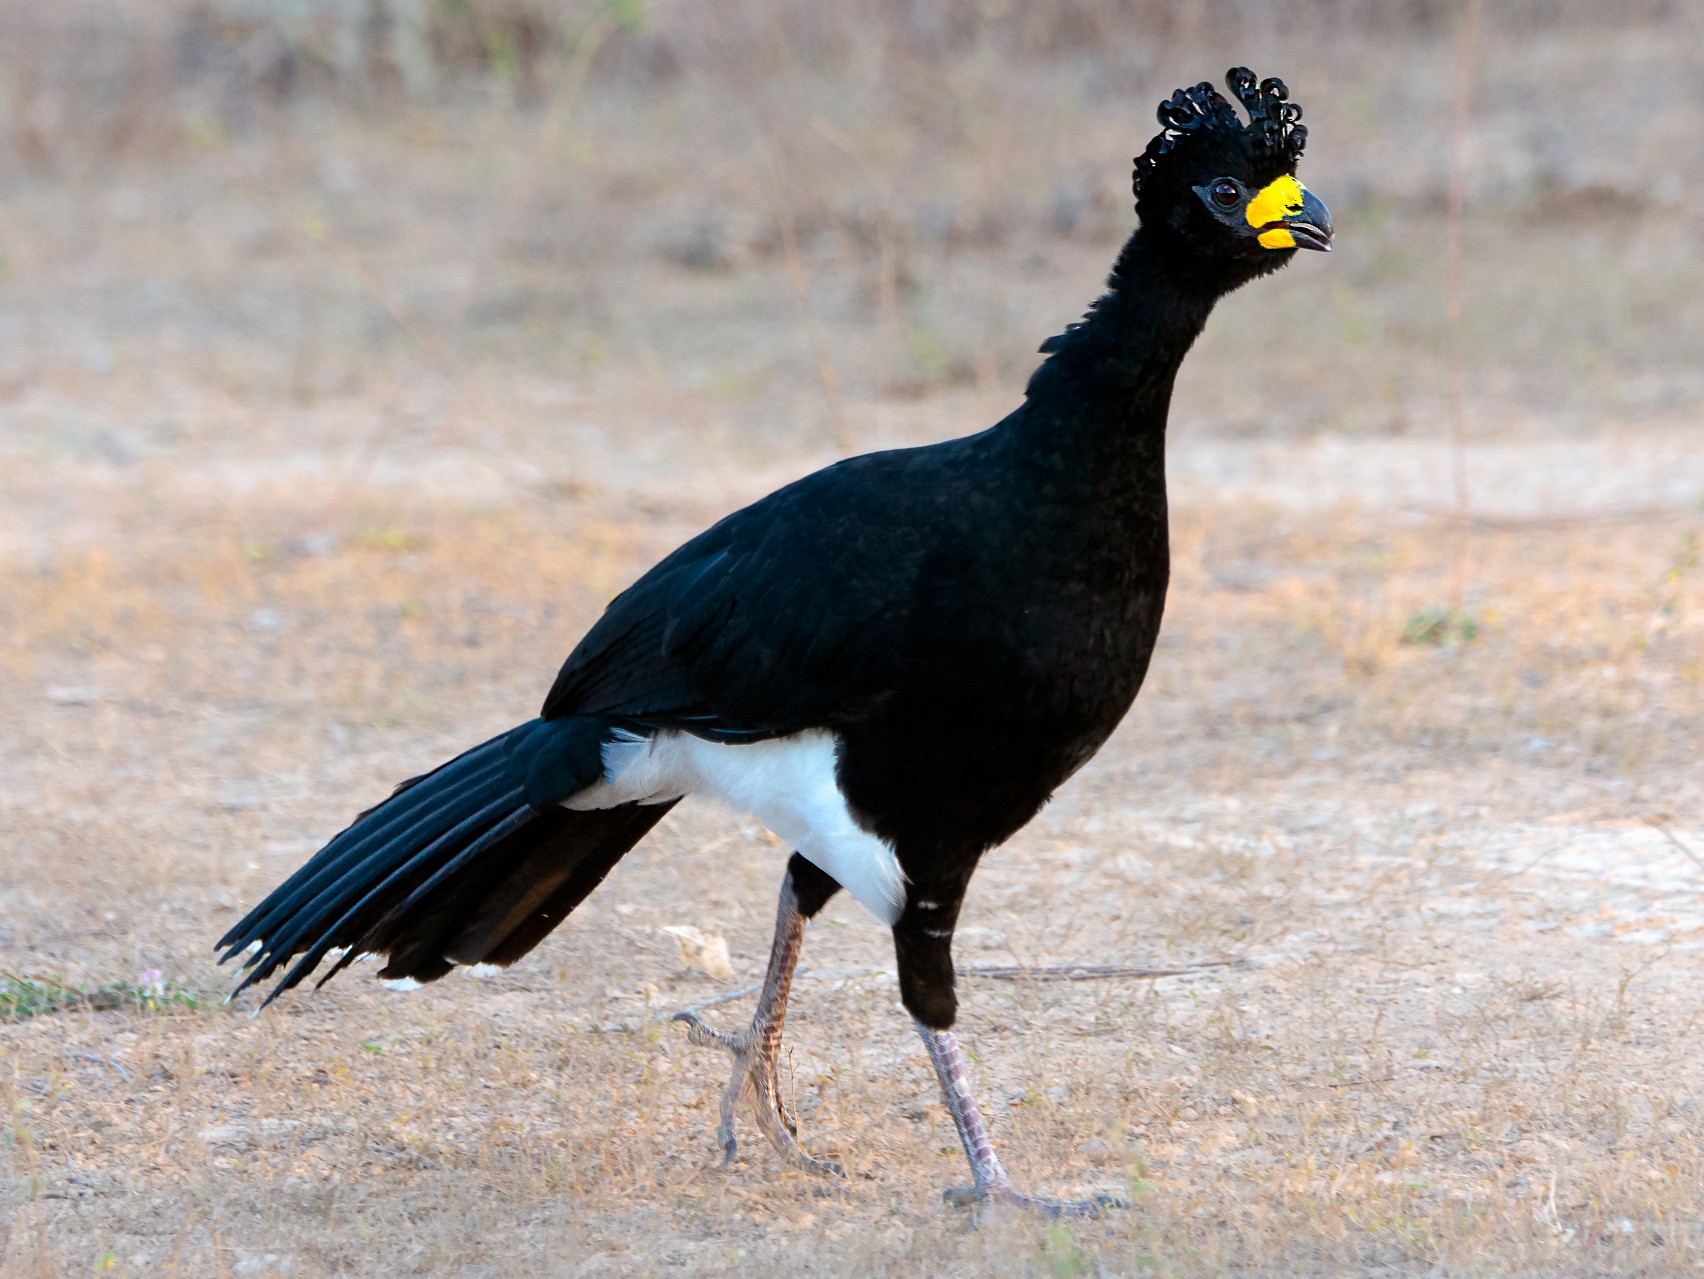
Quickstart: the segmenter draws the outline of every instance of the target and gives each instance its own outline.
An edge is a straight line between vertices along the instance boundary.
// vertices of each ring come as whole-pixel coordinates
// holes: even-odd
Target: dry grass
[[[1344,214],[1341,250],[1227,302],[1177,393],[1174,600],[1149,688],[1110,747],[977,877],[959,942],[964,963],[1238,962],[1159,982],[968,983],[963,1027],[1007,1163],[1027,1188],[1123,1188],[1135,1209],[1069,1228],[1016,1219],[971,1232],[936,1197],[964,1171],[922,1054],[896,1004],[884,934],[844,902],[811,929],[789,1035],[802,1138],[866,1175],[836,1187],[781,1173],[760,1145],[722,1171],[710,1143],[723,1067],[658,1017],[745,982],[761,965],[784,849],[714,809],[680,809],[536,955],[503,977],[392,995],[357,972],[255,1019],[224,1006],[209,944],[238,913],[395,780],[530,712],[564,652],[614,590],[708,520],[833,454],[837,410],[855,448],[936,439],[993,421],[1020,389],[1035,344],[1089,298],[1122,220],[1123,167],[1160,92],[1236,56],[1086,5],[1147,54],[988,43],[902,75],[903,51],[765,79],[766,116],[745,111],[710,53],[641,95],[628,71],[590,84],[553,125],[551,102],[357,116],[306,99],[247,135],[151,145],[97,167],[78,152],[6,179],[0,239],[0,971],[91,988],[198,993],[111,1012],[82,1007],[1,1026],[0,1274],[647,1274],[651,1273],[1674,1274],[1704,1265],[1696,998],[1704,924],[1704,468],[1698,462],[1699,216],[1663,185],[1697,158],[1696,51],[1670,27],[1530,35],[1490,26],[1467,238],[1472,527],[1467,588],[1455,615],[1442,406],[1448,344],[1438,283],[1449,49],[1421,33],[1320,52],[1261,35],[1317,123],[1308,179]],[[724,933],[737,974],[723,985],[682,965],[667,926]],[[836,366],[831,409],[777,225],[792,215],[811,306]],[[1638,137],[1593,94],[1627,82],[1652,86]]]
[[[893,995],[883,937],[852,909],[837,906],[813,931],[793,1027],[793,1079],[808,1138],[874,1178],[831,1190],[772,1170],[766,1150],[720,1172],[708,1143],[720,1066],[651,1018],[717,991],[680,964],[663,926],[686,922],[727,933],[741,973],[760,963],[781,849],[712,811],[685,811],[628,861],[570,928],[514,974],[397,997],[353,977],[257,1019],[217,1007],[169,1015],[73,1013],[10,1026],[14,1265],[61,1273],[111,1256],[140,1272],[178,1255],[192,1272],[275,1253],[305,1272],[447,1273],[729,1263],[846,1273],[897,1266],[1109,1269],[1331,1271],[1377,1265],[1454,1270],[1667,1272],[1699,1259],[1691,981],[1704,922],[1704,831],[1696,775],[1702,599],[1673,522],[1484,534],[1478,544],[1481,638],[1456,648],[1399,645],[1407,615],[1438,596],[1437,526],[1206,503],[1181,514],[1178,601],[1161,663],[1139,709],[1105,755],[979,877],[961,940],[967,962],[1242,959],[1249,967],[1147,984],[971,984],[965,1026],[1012,1165],[1036,1186],[1132,1185],[1138,1210],[1068,1232],[1019,1222],[968,1237],[933,1198],[959,1159]],[[183,544],[8,580],[9,619],[40,664],[7,682],[16,752],[8,774],[7,963],[90,981],[157,968],[205,992],[223,984],[204,957],[215,932],[379,787],[526,707],[546,654],[594,614],[599,574],[620,581],[674,536],[672,511],[623,521],[542,502],[530,518],[439,510],[429,539],[294,556],[243,549],[238,515]]]

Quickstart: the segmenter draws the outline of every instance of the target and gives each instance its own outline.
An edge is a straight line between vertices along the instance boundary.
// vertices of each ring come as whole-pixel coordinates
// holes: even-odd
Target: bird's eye
[[[1230,208],[1238,204],[1242,197],[1241,189],[1237,183],[1229,179],[1222,179],[1212,184],[1211,195],[1215,203],[1221,207]]]

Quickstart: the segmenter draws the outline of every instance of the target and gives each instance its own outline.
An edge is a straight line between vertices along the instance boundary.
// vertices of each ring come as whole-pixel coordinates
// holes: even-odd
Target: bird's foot
[[[845,1175],[840,1163],[818,1159],[805,1152],[795,1141],[796,1126],[782,1107],[775,1068],[780,1036],[757,1020],[736,1036],[719,1031],[691,1012],[679,1012],[672,1019],[688,1025],[688,1041],[698,1047],[721,1047],[735,1058],[730,1081],[721,1099],[721,1117],[717,1131],[717,1142],[723,1153],[724,1165],[731,1163],[736,1153],[735,1116],[740,1099],[750,1094],[758,1126],[780,1156],[792,1167],[819,1176],[840,1177]]]
[[[952,1187],[943,1192],[943,1199],[949,1206],[973,1209],[978,1217],[990,1211],[1010,1210],[1030,1213],[1049,1219],[1098,1217],[1108,1210],[1130,1207],[1128,1200],[1112,1194],[1097,1194],[1085,1199],[1069,1200],[1030,1195],[1018,1191],[1008,1183],[1000,1182],[968,1187]]]

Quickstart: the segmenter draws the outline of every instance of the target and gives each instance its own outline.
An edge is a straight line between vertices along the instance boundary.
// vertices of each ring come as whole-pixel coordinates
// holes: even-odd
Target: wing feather
[[[940,463],[924,456],[938,450],[917,449],[867,455],[824,469],[735,513],[678,549],[617,598],[567,659],[544,705],[543,717],[592,713],[729,740],[754,740],[842,722],[890,692],[903,672],[906,631],[922,566],[921,521],[941,529],[931,484]]]

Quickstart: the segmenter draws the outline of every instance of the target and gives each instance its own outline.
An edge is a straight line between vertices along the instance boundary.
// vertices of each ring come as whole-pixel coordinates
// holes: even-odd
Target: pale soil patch
[[[1458,604],[1438,261],[1450,60],[1442,46],[1287,50],[1284,74],[1320,86],[1308,179],[1342,212],[1340,250],[1228,300],[1179,381],[1173,439],[1174,592],[1149,687],[1110,746],[977,876],[959,935],[965,964],[1229,964],[1149,982],[966,983],[963,1031],[1005,1161],[1026,1189],[1122,1189],[1135,1208],[1068,1228],[1017,1219],[972,1232],[937,1197],[964,1169],[922,1052],[896,1002],[887,937],[844,900],[810,928],[788,1036],[802,1142],[859,1174],[834,1187],[782,1173],[761,1144],[721,1170],[711,1140],[725,1067],[658,1018],[746,983],[761,971],[785,849],[713,808],[677,810],[561,931],[510,973],[395,995],[359,968],[258,1018],[225,1006],[210,944],[241,912],[393,783],[532,713],[563,655],[610,597],[660,555],[725,512],[847,449],[915,443],[982,427],[1014,404],[1041,340],[1093,296],[1125,215],[1124,168],[1160,70],[1108,80],[1094,106],[1076,62],[1023,74],[969,59],[947,93],[921,62],[916,96],[787,81],[777,143],[795,171],[816,308],[838,362],[846,430],[837,442],[749,135],[702,68],[653,101],[596,91],[530,187],[537,118],[499,112],[357,129],[313,115],[158,163],[7,176],[0,329],[0,969],[94,987],[155,972],[202,994],[195,1012],[73,1012],[0,1026],[0,1274],[718,1274],[1674,1274],[1704,1265],[1698,994],[1704,926],[1704,481],[1697,213],[1660,184],[1704,138],[1696,98],[1663,89],[1632,137],[1597,83],[1693,84],[1698,43],[1646,30],[1493,47],[1467,245],[1470,527],[1459,588],[1472,642],[1402,644],[1415,615]],[[728,225],[736,261],[708,273],[680,265],[677,241],[703,219]],[[683,963],[674,927],[725,937],[735,975],[721,982]],[[1052,231],[1051,185],[1097,173],[1088,224]],[[906,233],[887,269],[867,232],[877,186]],[[983,239],[926,236],[937,213]],[[1569,165],[1536,169],[1556,129]],[[870,157],[850,164],[824,118]]]
[[[964,1029],[1010,1167],[1036,1190],[1125,1187],[1137,1209],[1067,1230],[1014,1221],[969,1236],[935,1196],[962,1173],[922,1055],[896,1005],[883,932],[844,902],[811,929],[789,1037],[803,1139],[862,1174],[845,1188],[778,1173],[763,1146],[721,1171],[709,1142],[723,1066],[655,1018],[727,988],[681,964],[670,925],[727,935],[739,984],[759,971],[784,849],[712,809],[672,816],[559,935],[512,973],[397,996],[361,971],[259,1017],[211,1003],[227,979],[207,962],[213,936],[391,781],[528,712],[557,658],[610,592],[703,516],[653,499],[645,516],[593,499],[529,499],[500,513],[421,498],[378,534],[302,549],[240,532],[289,525],[301,508],[277,492],[261,511],[185,505],[178,534],[136,535],[9,574],[4,966],[90,982],[158,968],[210,995],[204,1011],[170,1016],[72,1013],[1,1028],[14,1113],[9,1207],[14,1265],[63,1272],[111,1257],[138,1274],[178,1257],[190,1271],[451,1273],[716,1271],[731,1263],[826,1274],[897,1266],[1043,1273],[1081,1255],[1110,1270],[1330,1272],[1348,1268],[1665,1272],[1704,1255],[1694,990],[1704,929],[1704,816],[1696,765],[1702,682],[1699,579],[1683,550],[1701,515],[1478,532],[1472,547],[1480,639],[1454,648],[1398,645],[1407,614],[1442,597],[1441,523],[1218,501],[1200,484],[1178,515],[1178,576],[1162,654],[1138,708],[1107,750],[978,876],[960,935],[964,963],[1236,962],[1236,967],[1144,983],[968,983]],[[108,509],[121,532],[147,527],[146,506]]]

